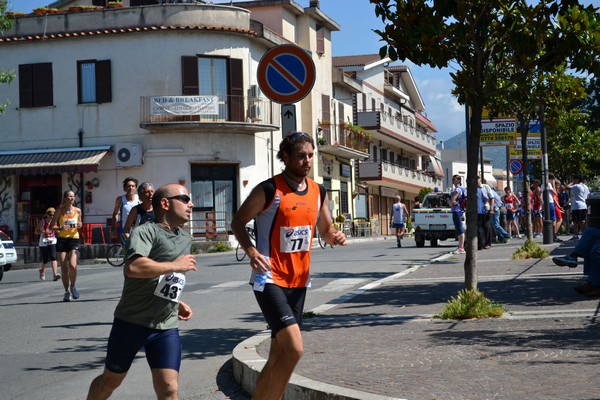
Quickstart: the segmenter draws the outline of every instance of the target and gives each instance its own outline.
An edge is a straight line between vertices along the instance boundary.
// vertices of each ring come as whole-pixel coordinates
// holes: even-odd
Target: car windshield
[[[426,196],[423,202],[423,208],[450,208],[450,195],[447,193],[431,193]]]

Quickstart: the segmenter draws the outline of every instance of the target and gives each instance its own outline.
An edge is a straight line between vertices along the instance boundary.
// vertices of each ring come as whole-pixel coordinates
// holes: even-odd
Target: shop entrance
[[[16,212],[17,232],[14,232],[14,239],[18,242],[27,243],[31,243],[35,242],[35,228],[40,218],[43,217],[45,210],[49,207],[57,208],[60,204],[62,196],[62,179],[60,174],[50,174],[48,175],[34,175],[22,176],[18,178],[17,203]]]

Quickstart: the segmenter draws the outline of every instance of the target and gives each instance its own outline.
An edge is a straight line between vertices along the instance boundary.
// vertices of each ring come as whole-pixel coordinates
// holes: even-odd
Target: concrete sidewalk
[[[285,399],[462,399],[599,399],[596,382],[599,353],[598,300],[576,293],[572,288],[583,281],[582,266],[572,269],[554,266],[551,256],[568,254],[574,243],[544,245],[552,255],[547,259],[511,260],[512,253],[524,243],[516,239],[505,245],[495,245],[490,249],[477,252],[479,288],[489,298],[505,307],[507,312],[502,319],[447,321],[431,319],[464,285],[464,255],[445,254],[429,264],[412,267],[393,276],[356,290],[341,303],[321,306],[314,310],[319,315],[304,322],[305,353],[286,392]],[[264,333],[240,344],[234,351],[234,374],[248,392],[252,392],[255,380],[268,355],[269,335]]]

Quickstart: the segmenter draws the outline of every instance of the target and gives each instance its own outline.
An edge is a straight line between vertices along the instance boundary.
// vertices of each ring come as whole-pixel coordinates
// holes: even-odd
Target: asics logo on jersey
[[[288,237],[301,236],[307,236],[309,231],[306,229],[290,229],[286,232],[285,236]]]

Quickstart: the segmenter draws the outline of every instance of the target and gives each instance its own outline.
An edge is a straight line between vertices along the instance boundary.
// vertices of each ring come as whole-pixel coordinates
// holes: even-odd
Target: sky
[[[369,54],[378,54],[380,48],[383,44],[372,29],[382,29],[383,25],[380,19],[376,18],[373,5],[367,0],[320,0],[320,9],[340,26],[340,31],[332,32],[332,48],[333,56],[339,56]],[[436,136],[438,140],[445,140],[458,134],[465,130],[465,110],[451,93],[453,87],[450,76],[451,69],[434,69],[427,66],[418,66],[405,59],[404,63],[399,61],[391,65],[405,65],[409,67],[425,105],[425,114],[438,129]],[[30,12],[35,8],[45,6],[53,1],[47,0],[8,0],[9,10],[16,11]],[[579,0],[583,4],[591,4],[600,8],[600,0],[585,1]],[[310,0],[294,0],[303,7],[308,7]],[[214,3],[223,3],[223,0],[214,0]]]

